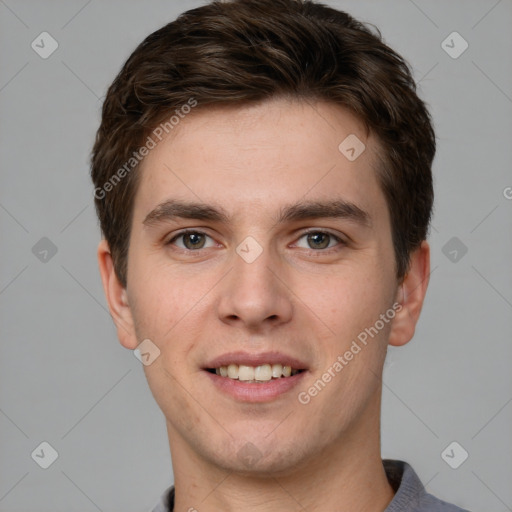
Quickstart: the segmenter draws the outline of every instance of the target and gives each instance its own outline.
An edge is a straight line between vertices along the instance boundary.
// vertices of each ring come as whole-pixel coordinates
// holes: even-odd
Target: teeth
[[[241,365],[239,366],[238,375],[238,379],[241,381],[248,381],[255,380],[255,371],[254,367],[253,367]]]
[[[263,365],[255,368],[254,373],[254,379],[260,381],[270,381],[272,377],[272,370],[271,365],[267,364]]]
[[[238,365],[232,364],[230,364],[227,368],[227,373],[229,378],[234,379],[238,379],[239,373],[239,369]]]
[[[244,365],[229,364],[231,365],[219,367],[215,369],[215,373],[220,376],[247,382],[251,381],[264,382],[270,381],[273,378],[289,377],[300,372],[298,369],[293,369],[289,366],[284,366],[280,364],[265,364],[255,367]]]
[[[281,364],[275,364],[273,365],[272,366],[272,377],[277,378],[281,377],[283,368]]]

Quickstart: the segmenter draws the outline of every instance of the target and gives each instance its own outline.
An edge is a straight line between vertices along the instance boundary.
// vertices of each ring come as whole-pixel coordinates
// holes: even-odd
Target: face
[[[400,309],[388,207],[377,180],[377,144],[357,119],[339,107],[324,103],[312,104],[277,100],[250,107],[198,111],[185,118],[144,160],[135,202],[128,260],[127,288],[120,293],[124,308],[116,318],[120,340],[130,350],[148,338],[161,353],[145,370],[150,388],[167,421],[171,451],[227,470],[284,473],[321,457],[329,457],[378,429],[380,379],[387,343]],[[352,133],[367,147],[354,161],[351,149],[339,145]]]

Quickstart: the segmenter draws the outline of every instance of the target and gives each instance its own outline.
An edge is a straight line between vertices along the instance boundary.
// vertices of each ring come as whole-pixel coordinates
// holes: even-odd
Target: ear
[[[414,334],[416,325],[421,311],[428,285],[430,272],[430,248],[427,242],[423,241],[419,248],[411,255],[409,269],[397,291],[396,302],[402,306],[401,310],[397,310],[391,329],[389,340],[389,344],[395,346],[400,346],[404,345],[411,340]]]
[[[112,257],[109,246],[106,240],[102,240],[99,245],[97,253],[99,268],[103,285],[104,291],[112,318],[116,326],[118,338],[122,346],[129,349],[134,350],[138,344],[131,311],[128,301],[126,288],[120,283],[115,271]]]

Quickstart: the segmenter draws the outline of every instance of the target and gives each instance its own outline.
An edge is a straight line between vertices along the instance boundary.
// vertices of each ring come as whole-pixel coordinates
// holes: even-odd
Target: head
[[[214,3],[189,11],[148,37],[131,55],[108,90],[91,160],[96,206],[104,238],[99,249],[100,268],[110,309],[122,344],[131,350],[147,338],[161,353],[145,370],[152,391],[167,420],[171,446],[226,469],[248,470],[243,450],[257,450],[250,471],[287,471],[359,433],[375,431],[380,401],[380,377],[388,343],[401,346],[412,338],[427,286],[429,265],[427,235],[433,200],[431,166],[435,151],[435,139],[428,111],[416,94],[414,82],[405,61],[381,41],[380,35],[344,13],[319,4],[297,0],[238,0]],[[215,368],[244,362],[256,367],[281,361],[301,372],[281,380],[279,391],[254,383],[232,390],[227,377],[214,375]],[[255,395],[249,386],[262,386]]]

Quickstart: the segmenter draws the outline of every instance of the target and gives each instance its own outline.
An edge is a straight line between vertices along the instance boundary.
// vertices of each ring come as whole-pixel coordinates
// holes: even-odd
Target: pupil
[[[311,248],[325,248],[328,246],[329,242],[329,237],[327,234],[323,233],[315,233],[308,236],[308,241],[314,243],[312,244],[316,246]]]
[[[185,246],[187,246],[187,248],[196,248],[203,245],[205,241],[201,240],[201,235],[197,233],[190,233],[192,234],[187,234],[184,236]],[[200,243],[203,242],[203,244]]]

